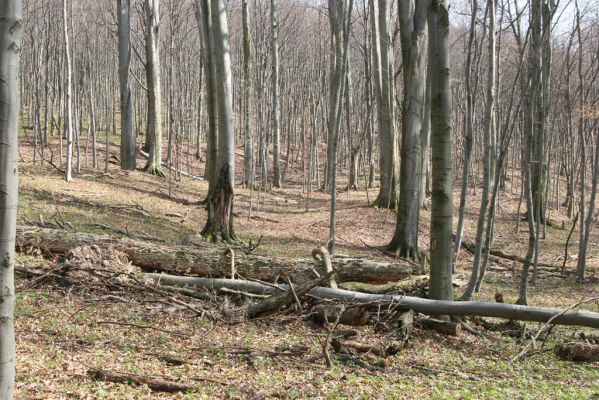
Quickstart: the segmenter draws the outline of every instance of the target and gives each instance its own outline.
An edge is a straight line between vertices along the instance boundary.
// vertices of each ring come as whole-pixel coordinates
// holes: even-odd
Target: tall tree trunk
[[[148,88],[148,130],[147,134],[149,139],[149,157],[144,170],[150,174],[163,175],[161,166],[162,158],[162,135],[161,84],[160,80],[159,31],[160,23],[159,0],[145,0],[144,4],[146,21],[146,76]]]
[[[453,300],[452,273],[452,251],[453,177],[452,152],[453,139],[452,120],[452,96],[450,84],[449,43],[449,17],[448,12],[449,0],[434,0],[430,3],[428,12],[430,76],[431,82],[431,139],[432,165],[431,242],[430,246],[431,258],[429,298],[443,300]]]
[[[280,121],[279,98],[279,62],[278,39],[278,28],[276,15],[275,0],[270,0],[271,41],[272,61],[272,116],[273,128],[272,132],[273,148],[273,186],[279,188],[282,186],[281,178],[280,157]]]
[[[539,171],[539,144],[540,125],[539,104],[541,77],[541,55],[542,51],[541,34],[541,28],[542,0],[532,0],[531,5],[531,44],[529,56],[529,76],[530,82],[529,91],[526,95],[525,126],[525,132],[527,140],[525,166],[525,178],[524,187],[527,205],[527,215],[529,231],[529,243],[526,258],[523,265],[517,304],[527,305],[528,277],[531,265],[538,252],[538,237],[539,233],[537,229],[538,224],[535,224],[535,218],[541,218],[541,213],[535,208],[541,203],[536,195],[545,191],[538,191],[538,186],[541,182]]]
[[[15,245],[18,193],[18,130],[20,103],[19,83],[20,59],[22,44],[22,7],[21,0],[5,0],[0,3],[0,116],[0,185],[0,222],[0,266],[0,399],[12,400],[14,391],[15,367],[14,307],[15,303],[14,280]]]
[[[218,150],[218,129],[217,125],[218,111],[216,90],[215,86],[216,82],[216,76],[215,65],[213,61],[213,39],[211,10],[210,1],[196,0],[196,19],[199,27],[202,55],[206,85],[206,96],[208,120],[207,149],[206,165],[204,177],[208,180],[209,185],[207,198],[213,190],[216,180],[216,166]]]
[[[375,78],[375,95],[377,106],[377,118],[379,134],[380,166],[380,189],[379,194],[373,205],[378,207],[395,209],[397,205],[397,195],[396,191],[397,181],[397,140],[395,128],[394,107],[395,100],[393,94],[393,57],[389,0],[370,0],[370,7],[372,16],[373,60],[373,74]],[[378,1],[378,10],[374,5]]]
[[[216,165],[217,171],[215,185],[208,198],[208,218],[202,234],[209,241],[218,242],[222,241],[229,242],[236,240],[233,227],[234,182],[235,174],[235,155],[233,121],[232,88],[231,65],[228,27],[225,6],[223,0],[212,0],[210,5],[212,26],[212,43],[213,49],[212,60],[214,67],[216,80],[213,86],[217,98],[218,132],[218,152]],[[201,0],[205,3],[210,0]]]
[[[244,112],[243,116],[244,132],[244,184],[252,186],[254,182],[253,136],[251,123],[253,114],[252,103],[252,81],[251,77],[252,71],[252,42],[250,30],[250,19],[248,5],[248,0],[242,0],[243,47],[243,77],[244,83],[243,102]]]
[[[466,58],[465,69],[466,111],[464,139],[464,152],[462,178],[462,184],[460,196],[460,202],[458,214],[458,223],[453,251],[456,257],[461,247],[465,218],[466,201],[469,183],[470,167],[474,139],[473,135],[474,121],[474,111],[472,81],[472,57],[474,40],[476,33],[476,23],[478,4],[477,0],[472,0],[470,25],[467,54]]]
[[[63,0],[63,22],[66,70],[65,107],[65,137],[67,141],[67,148],[65,174],[66,182],[73,181],[72,174],[73,136],[73,127],[72,98],[72,65],[70,43],[69,38],[68,19],[67,0]]]
[[[328,250],[329,254],[333,254],[334,250],[336,219],[336,201],[337,167],[338,147],[344,92],[344,85],[347,81],[347,73],[349,38],[351,23],[351,9],[353,5],[353,0],[349,0],[349,6],[346,0],[329,0],[329,18],[331,25],[333,48],[334,52],[331,53],[331,87],[328,123],[329,137],[333,140],[329,142],[329,146],[333,146],[329,149],[329,170],[328,175],[331,198]]]
[[[121,126],[121,146],[120,150],[121,160],[121,169],[126,170],[135,170],[136,166],[136,142],[133,130],[133,114],[132,95],[129,80],[129,69],[131,57],[131,53],[130,32],[131,28],[130,15],[130,0],[117,0],[118,18],[118,36],[119,58],[119,70]]]
[[[489,18],[488,53],[487,91],[486,95],[485,114],[483,138],[484,153],[483,170],[484,175],[483,180],[483,188],[477,226],[476,240],[473,264],[470,278],[465,292],[463,295],[463,300],[471,300],[480,275],[483,246],[485,242],[486,224],[492,222],[487,220],[487,215],[489,207],[489,195],[491,188],[491,182],[494,182],[493,169],[492,152],[494,152],[492,141],[495,114],[496,66],[496,7],[497,5],[495,0],[488,0],[487,5]]]
[[[420,202],[419,197],[421,187],[422,171],[421,131],[423,124],[424,103],[426,90],[426,47],[427,35],[426,24],[427,6],[426,2],[410,0],[400,0],[398,4],[399,8],[404,82],[404,94],[402,108],[402,136],[400,174],[399,208],[397,215],[397,222],[393,238],[388,247],[391,251],[395,251],[398,256],[418,260],[420,256],[418,244],[418,237]]]

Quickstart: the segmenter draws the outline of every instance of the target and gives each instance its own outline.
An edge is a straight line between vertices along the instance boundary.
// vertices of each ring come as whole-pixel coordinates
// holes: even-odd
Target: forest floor
[[[458,336],[447,336],[415,327],[408,345],[396,355],[388,358],[385,372],[371,372],[356,365],[337,363],[329,370],[319,355],[326,331],[300,319],[278,317],[233,325],[199,317],[188,309],[163,301],[152,293],[126,293],[98,291],[91,287],[70,288],[17,274],[16,322],[18,371],[16,394],[19,399],[93,399],[222,398],[235,399],[258,398],[396,399],[429,398],[498,399],[599,398],[599,365],[559,361],[551,351],[555,342],[572,336],[577,328],[556,327],[542,350],[524,360],[511,362],[530,339],[518,340],[487,331],[482,338],[465,332]],[[111,165],[109,176],[97,171],[87,168],[69,184],[51,165],[31,165],[31,148],[24,140],[21,146],[19,225],[34,221],[60,221],[68,230],[110,234],[112,228],[163,239],[175,245],[204,226],[207,211],[194,203],[205,197],[208,183],[183,177],[180,182],[139,172],[119,173],[117,165]],[[238,188],[235,200],[235,228],[240,240],[256,242],[263,237],[255,254],[308,257],[313,247],[325,244],[328,236],[329,195],[313,191],[307,201],[302,189],[301,172],[290,166],[285,187],[265,193]],[[345,192],[339,184],[337,252],[392,262],[393,257],[381,251],[392,237],[395,221],[394,213],[367,206],[377,194],[377,189]],[[558,272],[544,273],[536,284],[530,286],[529,305],[565,308],[585,298],[599,296],[599,229],[591,234],[588,264],[588,283],[577,284],[574,276],[577,235],[575,231],[564,278]],[[517,234],[518,183],[508,182],[507,191],[500,194],[494,249],[525,256],[528,235],[525,221]],[[86,375],[90,367],[164,378],[198,386],[193,392],[173,394],[152,392],[148,387],[96,381]],[[516,300],[521,264],[494,258],[477,301],[494,301],[495,294],[500,291],[508,304]],[[561,266],[565,243],[571,223],[562,210],[551,210],[553,225],[547,228],[547,238],[541,241],[540,262]],[[465,241],[474,242],[480,189],[469,195]],[[59,263],[60,259],[44,257],[38,252],[19,253],[16,263],[28,269]],[[462,250],[456,265],[457,282],[467,280],[473,257]],[[362,342],[385,343],[389,338],[368,326],[359,328]],[[421,248],[428,249],[429,211],[421,211]],[[278,349],[303,345],[309,350],[296,357],[276,355]],[[198,301],[198,305],[217,314],[222,304]],[[185,360],[184,365],[172,365],[164,360],[164,354]],[[454,200],[457,208],[460,186],[456,183]],[[455,287],[457,297],[465,288]],[[596,303],[586,307],[598,312]],[[527,324],[533,330],[540,325]]]

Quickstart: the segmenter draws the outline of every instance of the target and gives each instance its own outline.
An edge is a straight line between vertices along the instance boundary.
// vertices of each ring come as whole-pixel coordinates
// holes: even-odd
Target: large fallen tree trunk
[[[197,246],[170,246],[146,242],[129,238],[119,238],[112,236],[70,232],[52,229],[29,227],[19,227],[17,235],[17,248],[33,247],[56,254],[65,254],[74,248],[82,246],[97,246],[103,248],[111,247],[126,254],[132,264],[148,271],[160,271],[170,273],[214,277],[223,277],[231,274],[231,258],[226,248],[208,244]],[[311,259],[297,259],[261,256],[236,252],[234,263],[235,270],[240,277],[271,281],[287,276],[295,283],[302,284],[326,274],[326,270],[320,261]],[[335,258],[332,263],[338,282],[360,282],[378,284],[405,279],[412,273],[413,268],[409,265],[384,263],[364,259],[350,258]]]
[[[599,329],[599,313],[577,310],[565,311],[556,309],[516,305],[501,303],[493,303],[470,301],[444,301],[397,295],[387,295],[360,293],[346,290],[321,287],[317,287],[309,291],[309,295],[324,299],[335,299],[355,303],[369,303],[378,302],[395,304],[401,310],[411,310],[425,314],[430,315],[474,316],[504,318],[510,320],[517,320],[541,322],[547,322],[550,318],[554,317],[552,324],[584,326]],[[213,279],[173,276],[162,274],[143,274],[146,278],[165,285],[191,287],[212,290],[224,287],[251,293],[272,294],[288,289],[288,285],[268,286],[255,282],[239,280]]]

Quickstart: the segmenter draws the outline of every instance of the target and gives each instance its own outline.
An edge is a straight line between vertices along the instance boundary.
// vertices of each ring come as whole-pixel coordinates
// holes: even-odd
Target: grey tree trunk
[[[279,66],[278,35],[278,28],[276,15],[275,0],[270,0],[271,41],[272,61],[272,116],[273,128],[272,132],[273,148],[273,186],[279,188],[282,186],[281,178],[280,159],[280,121],[279,98]]]
[[[136,142],[133,130],[133,114],[132,95],[129,80],[129,69],[131,58],[131,51],[130,32],[131,28],[130,15],[130,0],[117,0],[118,22],[119,71],[120,97],[121,125],[121,146],[120,150],[121,160],[121,169],[126,170],[135,170],[136,166]]]
[[[452,252],[453,182],[452,148],[453,142],[452,117],[452,96],[450,84],[449,43],[449,29],[448,0],[435,0],[430,3],[428,13],[429,43],[429,53],[431,88],[431,140],[432,162],[431,241],[430,249],[431,253],[430,281],[429,298],[443,300],[453,300],[452,273]]]
[[[232,83],[229,36],[226,11],[223,0],[212,0],[210,5],[212,26],[212,59],[216,79],[213,86],[216,96],[218,123],[218,152],[216,164],[217,171],[214,189],[209,193],[208,202],[208,218],[202,234],[208,241],[229,242],[236,240],[233,227],[234,182],[235,174],[235,155],[233,122]]]
[[[65,85],[65,137],[67,141],[67,148],[65,174],[65,178],[67,182],[72,181],[72,166],[73,144],[73,127],[72,96],[72,65],[70,43],[69,39],[68,20],[67,0],[63,0],[63,22],[66,70]]]
[[[253,136],[251,123],[253,114],[252,105],[252,82],[251,78],[252,70],[252,42],[250,30],[250,19],[248,5],[248,0],[242,0],[242,7],[243,43],[243,70],[244,90],[243,95],[244,113],[243,117],[244,129],[244,184],[252,186],[254,182],[254,177]]]
[[[0,3],[0,113],[0,181],[1,188],[0,192],[0,252],[1,256],[0,265],[0,331],[0,399],[12,400],[14,390],[15,364],[14,307],[15,303],[14,280],[15,245],[18,193],[18,130],[20,103],[19,81],[20,69],[20,57],[22,45],[22,7],[21,0],[5,0]]]
[[[328,252],[332,255],[334,251],[336,220],[336,195],[338,144],[344,93],[344,85],[347,81],[347,72],[349,40],[349,35],[351,24],[351,11],[353,4],[353,0],[349,0],[349,6],[346,0],[329,0],[329,18],[331,26],[333,49],[331,56],[330,86],[331,90],[328,121],[329,139],[328,159],[329,165],[328,177],[331,194],[331,200],[329,230],[329,239],[327,247]]]
[[[380,189],[379,194],[373,205],[378,207],[395,209],[397,205],[397,195],[396,191],[397,181],[397,140],[395,128],[393,85],[394,80],[393,65],[393,57],[389,0],[378,0],[378,10],[375,6],[375,0],[371,0],[370,5],[372,17],[373,62],[373,74],[375,78],[375,95],[377,107],[377,118],[379,134],[380,166]]]
[[[210,1],[196,0],[196,19],[200,28],[201,52],[203,61],[206,86],[206,96],[208,119],[208,129],[207,142],[208,148],[206,160],[205,177],[209,181],[208,198],[213,190],[216,179],[216,166],[218,150],[218,133],[217,122],[218,114],[217,97],[215,91],[216,77],[215,66],[213,60],[212,22]]]
[[[419,199],[422,178],[421,174],[422,170],[421,132],[423,124],[424,104],[426,89],[426,51],[427,31],[426,26],[427,6],[426,2],[410,0],[400,0],[398,4],[399,9],[404,83],[404,94],[402,108],[402,135],[400,177],[399,207],[397,215],[397,222],[393,238],[388,247],[400,257],[417,260],[421,257],[418,245],[418,234],[420,203]]]
[[[454,245],[453,252],[456,257],[461,247],[465,218],[466,201],[469,183],[470,165],[474,140],[473,134],[474,120],[474,111],[472,81],[472,58],[474,38],[476,34],[476,23],[478,4],[477,0],[472,0],[470,25],[467,54],[466,58],[465,69],[466,110],[466,116],[464,138],[464,159],[462,177],[462,184],[460,196],[460,202],[458,214],[458,223]]]
[[[539,202],[535,195],[535,185],[539,184],[539,170],[538,147],[538,135],[540,131],[539,109],[538,105],[541,80],[541,22],[542,0],[532,0],[531,5],[531,44],[529,56],[529,75],[530,85],[526,97],[525,124],[526,128],[525,133],[527,139],[526,152],[524,187],[527,205],[527,215],[529,231],[529,243],[526,258],[522,270],[517,304],[526,305],[527,301],[528,277],[531,265],[538,251],[538,232],[535,218],[540,218],[540,212],[536,208]]]
[[[483,139],[484,152],[483,171],[484,175],[483,180],[483,188],[479,213],[473,265],[470,278],[465,292],[463,295],[463,300],[471,300],[473,294],[478,281],[481,269],[481,260],[483,248],[485,241],[486,225],[492,222],[487,220],[487,215],[489,207],[489,195],[491,188],[491,182],[495,182],[492,173],[492,153],[494,150],[492,147],[492,140],[495,112],[496,70],[496,10],[497,4],[495,0],[488,0],[489,29],[488,42],[488,64],[485,112]]]
[[[148,90],[148,129],[147,136],[149,139],[149,157],[144,170],[150,174],[163,175],[161,166],[162,158],[162,121],[161,98],[160,66],[159,45],[159,24],[160,17],[159,4],[159,0],[145,0],[144,4],[146,23],[146,75]]]

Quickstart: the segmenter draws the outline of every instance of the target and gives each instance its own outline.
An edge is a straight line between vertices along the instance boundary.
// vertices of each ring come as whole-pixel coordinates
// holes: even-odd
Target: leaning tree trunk
[[[429,298],[443,300],[453,300],[452,273],[452,231],[453,195],[452,190],[453,182],[452,147],[453,142],[452,117],[452,97],[450,83],[449,44],[449,17],[448,12],[449,4],[448,0],[434,1],[429,6],[428,15],[431,92],[431,134],[432,168],[431,239],[430,249],[431,253],[430,282]]]
[[[393,239],[389,245],[389,249],[396,252],[398,256],[415,260],[420,258],[418,243],[418,237],[420,202],[422,150],[421,145],[421,131],[423,123],[425,94],[426,90],[426,42],[427,38],[426,23],[427,3],[422,1],[406,0],[399,0],[399,8],[403,64],[404,88],[404,95],[402,107],[402,133],[399,205],[397,216],[397,222]]]
[[[22,47],[22,9],[21,0],[5,0],[0,3],[0,114],[0,183],[0,240],[0,286],[1,290],[0,297],[0,399],[12,400],[13,396],[15,372],[14,306],[15,302],[14,283],[15,243],[18,196],[18,164],[17,160],[18,140],[18,129],[20,100],[19,85],[20,51]]]
[[[228,242],[235,241],[233,225],[234,181],[235,174],[234,159],[235,155],[233,123],[232,84],[229,37],[226,12],[223,0],[212,0],[210,6],[211,10],[213,55],[212,60],[214,67],[216,80],[212,86],[215,91],[217,100],[218,132],[218,152],[216,165],[217,171],[215,185],[208,198],[208,218],[202,234],[208,241],[218,242],[223,241]]]
[[[149,173],[159,175],[163,175],[161,167],[162,157],[161,94],[159,44],[159,0],[145,0],[146,32],[146,74],[148,89],[148,129],[147,136],[149,139],[149,157],[144,170]]]
[[[117,0],[118,20],[119,73],[120,93],[121,129],[121,169],[126,170],[135,170],[136,166],[136,142],[133,130],[133,119],[132,96],[129,80],[129,71],[131,56],[131,51],[130,32],[131,28],[130,15],[130,0]]]

